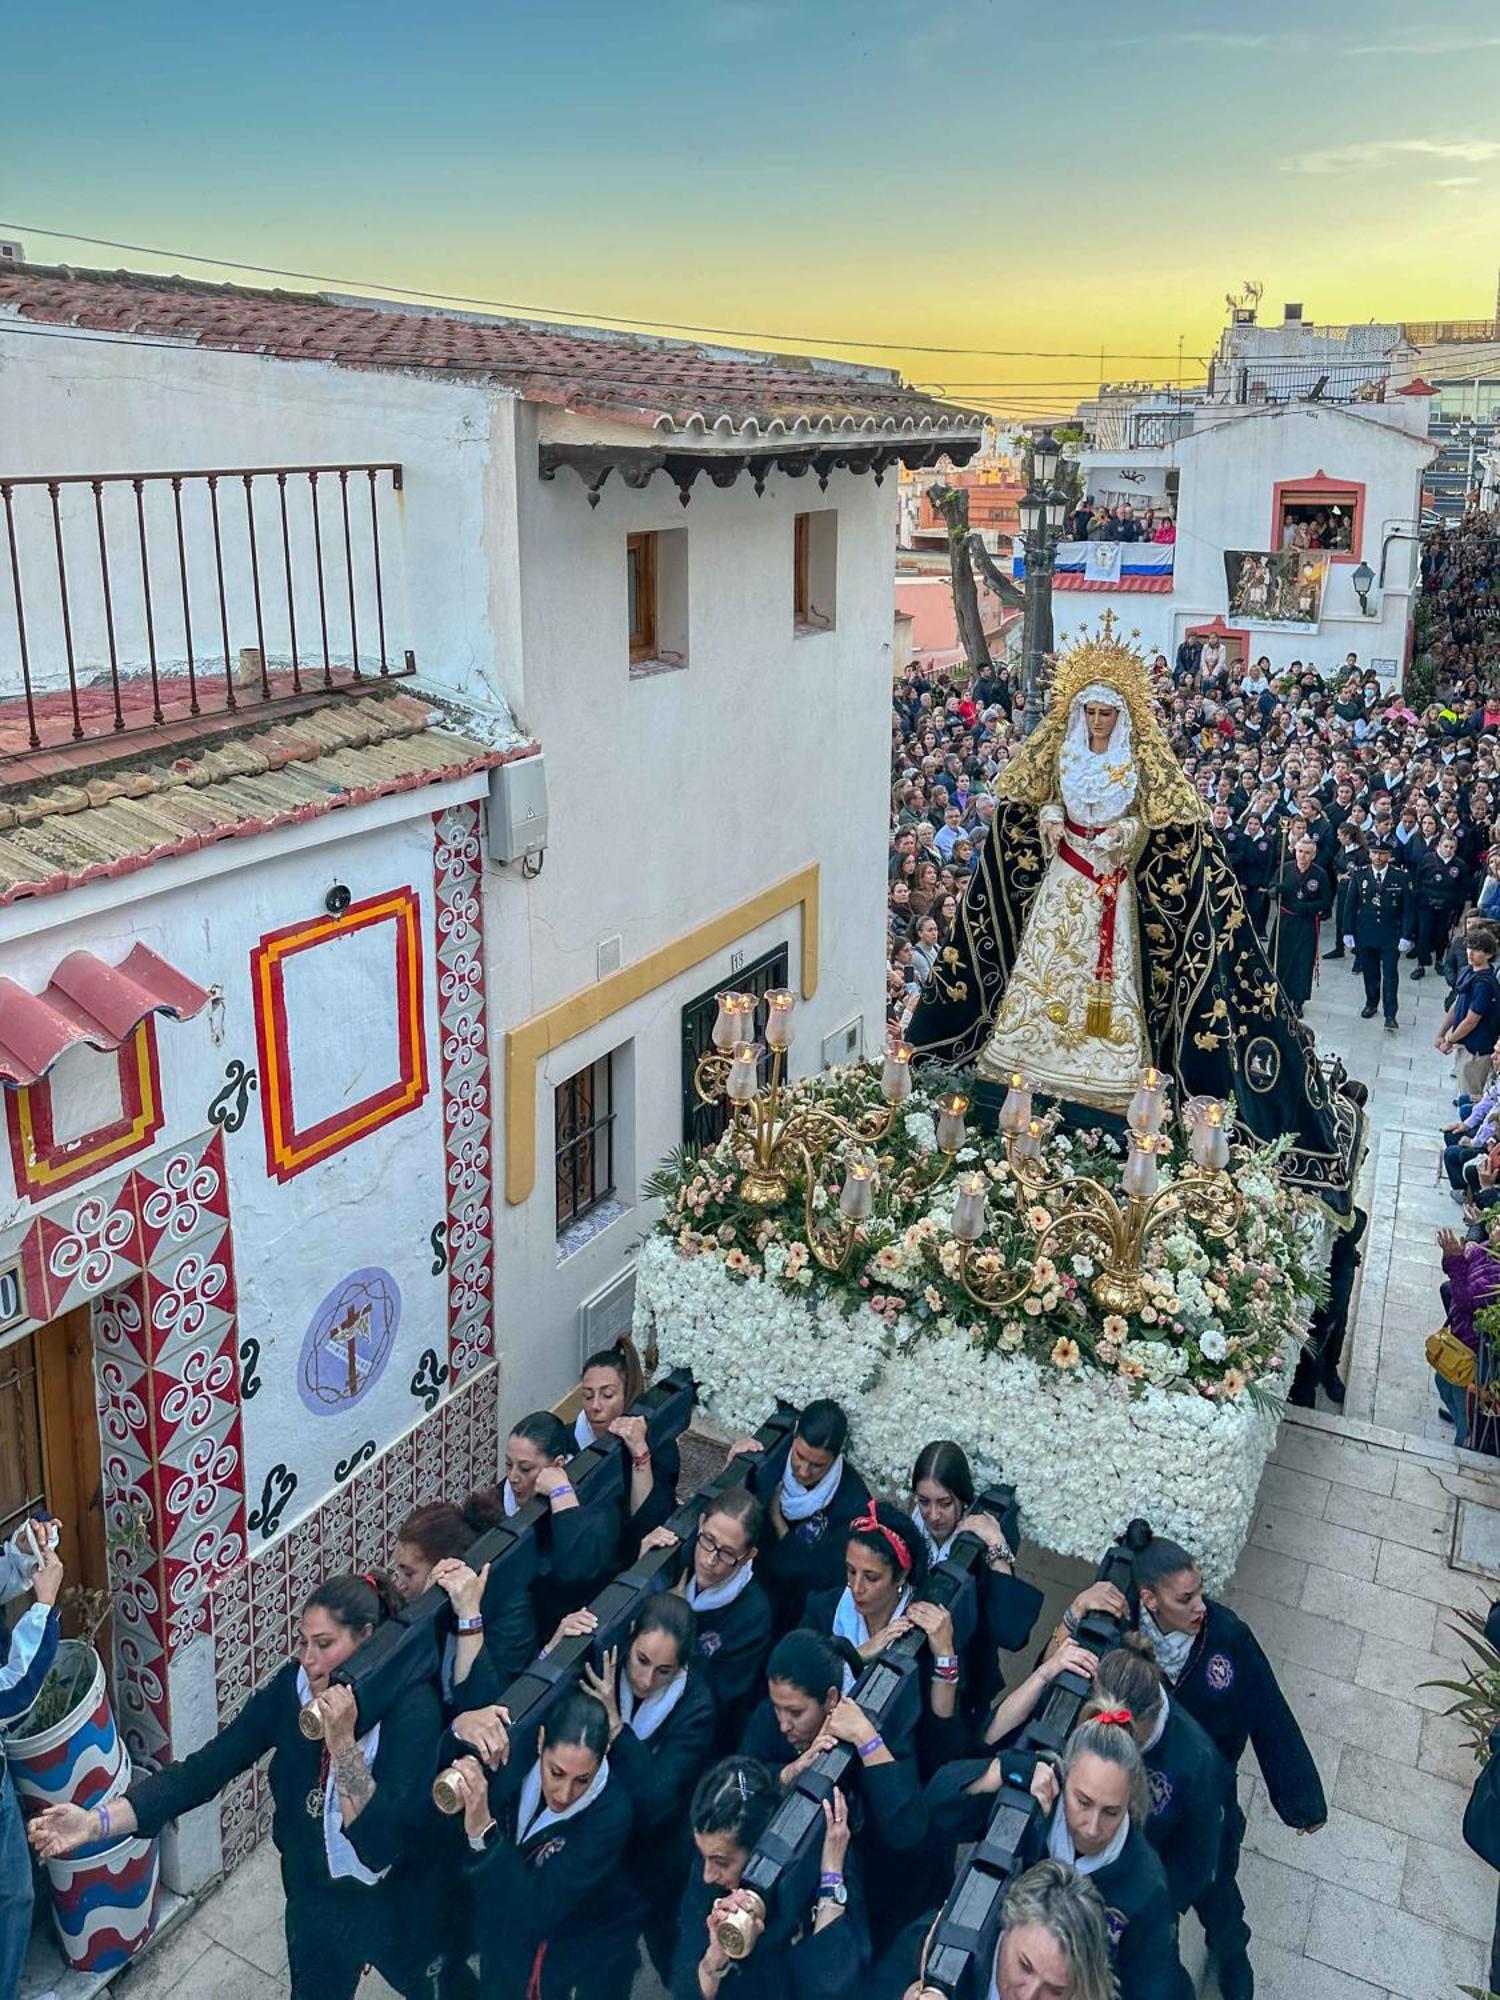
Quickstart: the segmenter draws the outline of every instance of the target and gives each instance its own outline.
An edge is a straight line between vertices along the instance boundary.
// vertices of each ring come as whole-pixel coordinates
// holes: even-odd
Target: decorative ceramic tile
[[[468,802],[434,813],[435,933],[445,1178],[444,1252],[448,1279],[448,1359],[454,1386],[493,1355],[494,1236],[493,1219],[493,1153],[482,934],[482,857],[479,803]]]

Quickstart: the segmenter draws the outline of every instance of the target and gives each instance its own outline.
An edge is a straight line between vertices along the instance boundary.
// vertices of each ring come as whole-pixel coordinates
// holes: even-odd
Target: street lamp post
[[[1033,439],[1030,484],[1018,507],[1026,542],[1023,666],[1024,708],[1021,733],[1028,738],[1040,721],[1043,713],[1042,660],[1053,647],[1052,581],[1057,542],[1067,504],[1065,495],[1055,484],[1061,455],[1056,439],[1048,428]]]

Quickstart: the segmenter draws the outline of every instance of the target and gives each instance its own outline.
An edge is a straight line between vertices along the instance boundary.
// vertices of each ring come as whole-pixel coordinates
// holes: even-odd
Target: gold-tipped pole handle
[[[309,1741],[320,1742],[325,1738],[325,1724],[322,1709],[317,1699],[313,1698],[299,1710],[298,1725],[301,1735]]]
[[[439,1811],[448,1816],[455,1816],[463,1812],[465,1802],[456,1766],[448,1766],[440,1772],[433,1782],[431,1795],[434,1804]]]
[[[736,1909],[721,1920],[717,1928],[717,1941],[727,1957],[733,1960],[740,1960],[748,1956],[753,1947],[758,1926],[763,1926],[766,1914],[766,1905],[755,1891],[744,1891],[745,1895],[754,1904],[754,1910]]]

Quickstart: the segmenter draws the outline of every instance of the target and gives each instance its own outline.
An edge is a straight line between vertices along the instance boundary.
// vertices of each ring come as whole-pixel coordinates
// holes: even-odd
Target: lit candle
[[[1153,1135],[1159,1132],[1165,1117],[1165,1087],[1161,1072],[1148,1066],[1140,1072],[1136,1089],[1127,1111],[1127,1122],[1134,1132]]]
[[[849,1163],[839,1202],[840,1212],[848,1221],[857,1222],[867,1219],[871,1213],[874,1169],[870,1160],[856,1157]]]
[[[766,1044],[773,1050],[784,1052],[790,1047],[793,1033],[793,1018],[796,1002],[794,993],[786,989],[776,989],[766,993],[767,1017],[765,1033]]]
[[[952,1233],[957,1240],[967,1243],[975,1242],[984,1234],[987,1224],[984,1176],[976,1172],[959,1177],[952,1221]]]
[[[1037,1161],[1041,1160],[1045,1130],[1041,1121],[1033,1118],[1028,1121],[1024,1130],[1015,1137],[1013,1149],[1016,1157],[1026,1161]]]
[[[903,1042],[891,1046],[887,1052],[883,1066],[881,1082],[882,1092],[887,1101],[893,1104],[903,1101],[911,1093],[912,1081],[910,1066],[912,1049]]]
[[[954,1093],[939,1099],[939,1113],[936,1126],[937,1147],[945,1154],[955,1154],[964,1147],[967,1138],[964,1115],[968,1109],[969,1099],[962,1094]]]
[[[1014,1135],[1025,1129],[1031,1118],[1032,1095],[1020,1071],[1009,1074],[1007,1093],[997,1120],[999,1129],[1003,1134]]]
[[[742,1103],[752,1101],[757,1094],[759,1050],[753,1044],[741,1042],[735,1046],[725,1087],[726,1095],[733,1101]]]
[[[1155,1134],[1132,1133],[1129,1154],[1122,1176],[1122,1185],[1127,1195],[1148,1198],[1157,1192],[1159,1171],[1157,1155],[1160,1142]]]
[[[746,1039],[746,1033],[755,1004],[753,995],[730,990],[717,995],[718,1015],[712,1030],[712,1040],[714,1047],[722,1052],[727,1052]]]
[[[1193,1128],[1190,1135],[1190,1148],[1195,1164],[1207,1171],[1220,1172],[1228,1167],[1230,1155],[1229,1142],[1226,1127],[1226,1109],[1222,1102],[1212,1101],[1204,1107],[1201,1119]]]

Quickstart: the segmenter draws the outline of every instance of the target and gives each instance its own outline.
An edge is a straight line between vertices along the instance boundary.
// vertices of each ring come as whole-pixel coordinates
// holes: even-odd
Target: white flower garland
[[[638,1341],[653,1333],[663,1367],[690,1368],[711,1414],[734,1430],[750,1430],[765,1420],[779,1397],[797,1405],[819,1396],[833,1396],[851,1415],[853,1457],[868,1479],[894,1493],[905,1493],[916,1452],[930,1439],[950,1437],[963,1444],[981,1482],[1003,1477],[1016,1487],[1029,1539],[1062,1555],[1096,1559],[1135,1514],[1195,1553],[1211,1588],[1223,1585],[1247,1539],[1263,1465],[1274,1443],[1280,1412],[1247,1399],[1218,1401],[1153,1384],[1149,1368],[1144,1388],[1087,1368],[1069,1374],[1023,1353],[985,1352],[951,1322],[921,1325],[904,1311],[891,1324],[869,1311],[850,1310],[848,1297],[804,1283],[794,1292],[755,1273],[732,1274],[720,1256],[684,1254],[672,1236],[657,1233],[644,1244],[637,1267],[635,1322]],[[1305,1324],[1287,1328],[1281,1380],[1287,1380]]]

